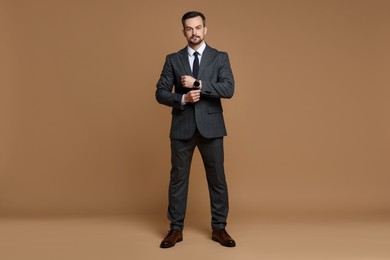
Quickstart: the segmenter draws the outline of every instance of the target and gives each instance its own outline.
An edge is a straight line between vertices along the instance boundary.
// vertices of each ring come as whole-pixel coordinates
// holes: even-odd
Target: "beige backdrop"
[[[230,192],[232,214],[302,213],[307,214],[377,214],[390,217],[390,101],[390,15],[390,2],[377,0],[293,1],[225,1],[182,1],[120,0],[100,1],[0,0],[0,213],[4,216],[112,214],[137,212],[155,213],[164,218],[169,177],[169,143],[170,109],[158,104],[154,97],[155,85],[159,77],[166,54],[180,50],[186,43],[181,31],[180,18],[184,12],[195,9],[203,11],[208,19],[207,44],[229,53],[236,80],[236,93],[233,99],[223,101],[229,136],[225,139],[226,169]],[[205,175],[197,152],[194,158],[190,186],[189,211],[200,212],[209,208]]]

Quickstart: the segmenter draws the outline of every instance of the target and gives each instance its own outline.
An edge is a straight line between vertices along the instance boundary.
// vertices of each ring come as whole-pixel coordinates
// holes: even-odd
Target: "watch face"
[[[195,81],[194,84],[194,86],[198,87],[199,85],[200,87],[200,82],[199,81]]]

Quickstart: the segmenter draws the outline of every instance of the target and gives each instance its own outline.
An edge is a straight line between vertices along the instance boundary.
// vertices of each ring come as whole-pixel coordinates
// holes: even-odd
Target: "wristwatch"
[[[197,88],[198,86],[199,88],[200,84],[199,80],[195,80],[194,84],[192,85]]]

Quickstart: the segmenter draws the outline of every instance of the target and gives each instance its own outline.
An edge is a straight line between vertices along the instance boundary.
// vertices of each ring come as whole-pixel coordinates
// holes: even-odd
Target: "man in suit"
[[[225,230],[226,222],[229,209],[228,204],[228,193],[224,170],[223,137],[227,135],[222,111],[221,98],[232,98],[234,91],[234,79],[227,53],[221,52],[206,45],[204,39],[207,32],[205,17],[201,12],[188,12],[182,17],[183,33],[189,45],[178,52],[167,56],[156,90],[156,98],[159,103],[172,107],[172,118],[170,134],[171,146],[171,172],[169,190],[168,218],[170,222],[170,231],[160,244],[160,248],[168,248],[183,240],[182,230],[183,231],[186,208],[190,167],[195,147],[198,147],[205,167],[209,191],[211,208],[211,215],[212,239],[224,246],[233,247],[237,244]]]

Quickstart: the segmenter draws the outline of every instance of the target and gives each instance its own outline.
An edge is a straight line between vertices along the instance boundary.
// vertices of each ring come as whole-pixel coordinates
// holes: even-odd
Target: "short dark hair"
[[[185,20],[192,18],[194,18],[200,16],[202,18],[203,22],[203,26],[207,25],[206,24],[206,20],[205,16],[201,12],[195,11],[191,11],[186,13],[185,13],[182,18],[182,24],[184,29],[185,27]]]

